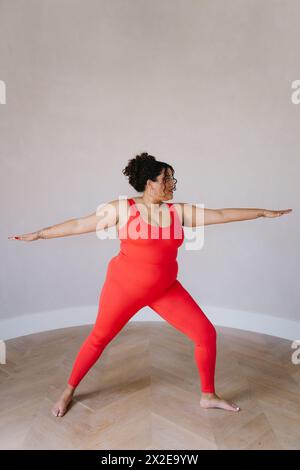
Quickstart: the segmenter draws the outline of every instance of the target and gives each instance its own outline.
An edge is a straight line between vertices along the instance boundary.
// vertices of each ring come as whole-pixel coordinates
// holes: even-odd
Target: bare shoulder
[[[176,211],[181,224],[183,224],[183,211],[184,205],[187,203],[181,202],[171,202],[170,204],[174,207]]]
[[[195,204],[187,202],[175,202],[174,205],[178,214],[178,216],[182,225],[190,227],[199,225],[196,222],[197,219],[202,216],[202,213],[203,209],[197,207],[197,204]]]
[[[117,221],[117,227],[119,227],[126,223],[129,217],[130,204],[129,203],[128,198],[119,198],[121,199],[116,199],[111,201],[112,206],[114,207],[116,211]]]
[[[96,211],[96,215],[101,217],[104,216],[110,220],[112,222],[114,222],[114,224],[118,223],[119,219],[123,215],[121,214],[126,212],[127,204],[127,200],[125,199],[113,199],[106,202],[99,204]]]

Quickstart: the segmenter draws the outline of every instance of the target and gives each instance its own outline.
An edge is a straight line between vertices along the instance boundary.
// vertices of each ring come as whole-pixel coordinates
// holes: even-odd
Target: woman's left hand
[[[288,209],[284,210],[264,210],[263,213],[262,217],[278,217],[291,212],[293,210],[291,209]]]

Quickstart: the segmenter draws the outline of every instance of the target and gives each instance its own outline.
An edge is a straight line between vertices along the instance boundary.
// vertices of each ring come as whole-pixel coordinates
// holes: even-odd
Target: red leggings
[[[155,298],[145,303],[143,291],[138,299],[136,295],[137,286],[131,292],[126,283],[126,291],[122,283],[118,283],[118,296],[115,291],[111,290],[113,279],[108,278],[102,289],[96,321],[91,332],[82,345],[77,356],[68,383],[75,388],[84,376],[98,359],[104,349],[138,310],[146,304],[177,329],[188,336],[194,343],[194,357],[199,371],[202,393],[215,393],[214,379],[216,360],[216,329],[193,298],[177,279]],[[114,290],[117,285],[113,284]]]

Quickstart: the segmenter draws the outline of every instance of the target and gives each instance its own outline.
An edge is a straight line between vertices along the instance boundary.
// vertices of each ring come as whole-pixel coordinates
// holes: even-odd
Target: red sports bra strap
[[[165,203],[168,205],[171,219],[171,226],[174,222],[174,218],[175,216],[174,214],[175,208],[173,207],[173,203]],[[128,201],[130,205],[130,207],[134,206],[136,208],[137,212],[139,212],[137,208],[134,200],[132,199],[134,198],[128,198]]]
[[[169,210],[171,218],[171,222],[174,222],[174,214],[175,208],[173,207],[173,203],[167,203],[169,207]]]
[[[134,202],[132,198],[128,198],[128,199],[130,206],[134,205]]]
[[[129,203],[130,205],[130,209],[131,213],[133,212],[134,214],[139,213],[138,209],[133,198],[128,198]]]

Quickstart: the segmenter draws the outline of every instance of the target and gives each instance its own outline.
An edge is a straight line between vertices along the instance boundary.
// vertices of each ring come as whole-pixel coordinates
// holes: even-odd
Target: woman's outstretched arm
[[[226,208],[224,209],[220,209],[221,215],[221,223],[225,223],[230,222],[248,220],[255,219],[261,217],[278,217],[282,215],[286,214],[292,211],[292,209],[278,210],[274,210],[251,208]]]
[[[213,209],[201,208],[194,204],[182,203],[176,203],[179,204],[182,212],[181,218],[183,226],[194,227],[205,225],[217,224],[255,219],[261,217],[278,217],[284,214],[286,214],[292,211],[292,209],[278,210],[272,210],[256,208],[235,208]]]
[[[76,235],[92,232],[106,228],[114,225],[118,222],[119,216],[119,200],[114,200],[105,204],[98,206],[97,210],[91,214],[84,217],[70,219],[58,224],[43,228],[37,231],[15,236],[9,236],[8,239],[15,239],[23,241],[32,241],[42,239],[46,239]]]

